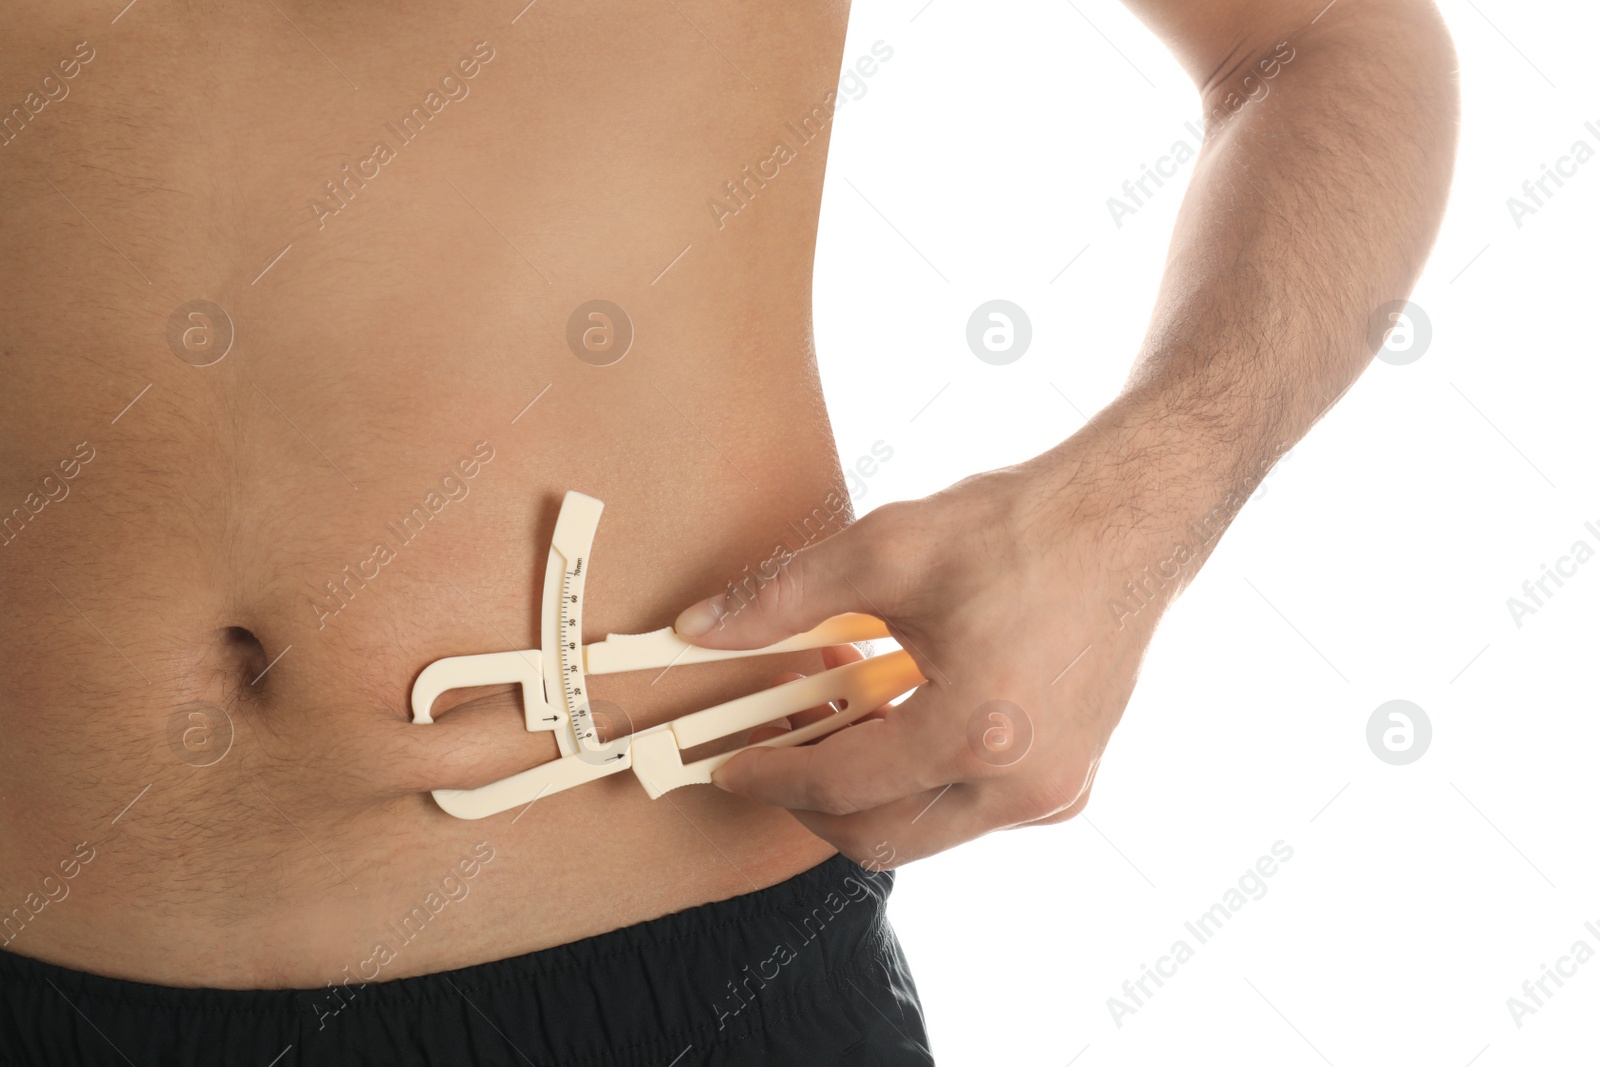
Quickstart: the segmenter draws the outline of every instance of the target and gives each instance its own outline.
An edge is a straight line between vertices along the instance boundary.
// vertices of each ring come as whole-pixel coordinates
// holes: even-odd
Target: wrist
[[[1272,465],[1293,443],[1283,437],[1273,442],[1273,427],[1231,425],[1217,418],[1186,417],[1170,395],[1130,389],[1062,444],[1022,466],[1029,476],[1031,505],[1027,536],[1038,552],[1075,555],[1085,580],[1122,627],[1129,612],[1152,618],[1191,580]]]

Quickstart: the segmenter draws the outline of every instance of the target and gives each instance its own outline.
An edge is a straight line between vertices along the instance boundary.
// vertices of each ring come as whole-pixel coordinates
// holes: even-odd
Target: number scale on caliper
[[[588,699],[582,664],[582,603],[586,557],[580,554],[571,570],[563,570],[559,641],[563,695],[578,746],[592,752],[599,750],[598,738]]]

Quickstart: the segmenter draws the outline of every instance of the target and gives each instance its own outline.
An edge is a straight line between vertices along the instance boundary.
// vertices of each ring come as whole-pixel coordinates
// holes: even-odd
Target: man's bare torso
[[[801,535],[793,525],[845,498],[810,347],[810,273],[827,142],[825,118],[839,66],[847,10],[837,5],[626,4],[329,5],[287,0],[238,5],[142,0],[133,6],[29,3],[7,14],[0,100],[8,115],[0,151],[0,518],[0,943],[8,950],[99,973],[176,985],[297,986],[399,977],[530,951],[780,881],[832,852],[785,814],[700,787],[651,801],[623,775],[478,823],[444,816],[425,790],[478,785],[554,755],[550,735],[524,733],[511,689],[477,692],[430,728],[409,723],[407,692],[421,667],[441,656],[537,646],[543,554],[562,492],[576,488],[606,501],[586,607],[588,637],[654,628]],[[639,729],[765,684],[778,669],[814,669],[815,654],[594,681]],[[599,298],[624,308],[634,337],[623,359],[579,358],[566,340],[573,311]]]

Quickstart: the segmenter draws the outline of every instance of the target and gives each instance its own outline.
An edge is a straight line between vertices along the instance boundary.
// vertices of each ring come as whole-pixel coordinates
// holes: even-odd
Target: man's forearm
[[[1047,478],[1083,491],[1086,480],[1130,510],[1118,528],[1141,525],[1132,553],[1162,551],[1199,523],[1226,525],[1273,462],[1346,390],[1373,357],[1368,320],[1381,304],[1407,296],[1427,256],[1442,215],[1454,158],[1457,106],[1454,49],[1430,4],[1340,1],[1314,23],[1238,50],[1203,93],[1210,126],[1177,222],[1166,271],[1145,343],[1125,391],[1060,451],[1064,460]],[[1210,547],[1193,545],[1196,565]],[[1083,461],[1085,446],[1097,450],[1094,462]]]
[[[723,597],[702,601],[679,615],[679,628],[711,648],[753,648],[805,630],[842,611],[882,617],[929,683],[875,717],[810,746],[756,747],[723,765],[715,782],[733,793],[788,807],[807,827],[859,862],[887,839],[899,864],[1001,827],[1060,822],[1083,810],[1110,735],[1128,704],[1162,604],[1189,578],[1273,459],[1308,428],[1371,358],[1366,325],[1372,309],[1409,291],[1435,235],[1451,167],[1455,108],[1453,55],[1431,8],[1399,0],[1336,0],[1325,13],[1300,0],[1127,0],[1171,44],[1226,118],[1210,132],[1182,211],[1148,339],[1123,394],[1066,442],[1019,466],[977,474],[925,499],[884,504],[830,538],[802,549],[725,628],[710,625],[727,610]],[[1241,80],[1286,39],[1295,51],[1262,92]],[[1233,109],[1225,103],[1230,90],[1256,98]]]

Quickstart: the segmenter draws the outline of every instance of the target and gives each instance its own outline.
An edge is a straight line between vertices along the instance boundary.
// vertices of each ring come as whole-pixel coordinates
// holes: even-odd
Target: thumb
[[[832,616],[847,612],[859,612],[885,618],[897,608],[893,579],[882,562],[887,556],[881,531],[870,515],[834,535],[797,552],[780,554],[728,586],[725,592],[694,604],[678,616],[673,627],[680,636],[703,647],[727,649],[759,648],[812,628]]]

